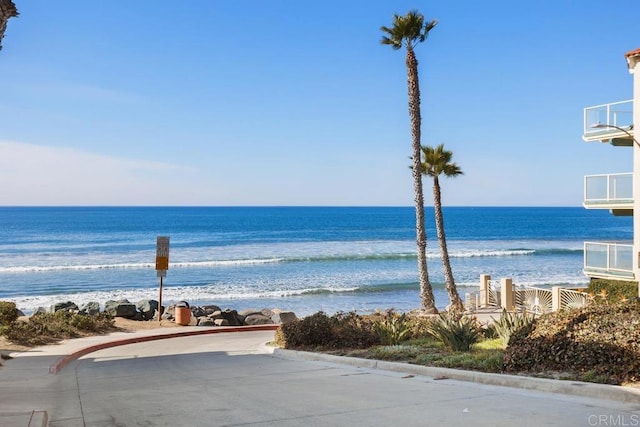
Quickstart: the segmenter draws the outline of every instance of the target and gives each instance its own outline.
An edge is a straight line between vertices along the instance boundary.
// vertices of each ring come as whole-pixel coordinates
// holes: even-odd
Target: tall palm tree
[[[18,16],[18,12],[16,7],[12,0],[0,0],[0,51],[2,48],[1,42],[4,36],[8,20],[12,17]]]
[[[456,163],[451,161],[453,154],[452,152],[444,149],[444,144],[441,144],[436,147],[426,146],[421,146],[422,156],[421,170],[423,174],[433,178],[433,189],[434,205],[436,228],[441,254],[446,288],[449,295],[450,303],[450,311],[455,314],[462,314],[464,310],[463,304],[456,287],[448,253],[445,233],[441,199],[441,190],[439,178],[442,174],[446,177],[454,177],[464,174]]]
[[[424,198],[422,186],[422,178],[420,165],[421,127],[420,95],[418,73],[418,62],[415,55],[414,48],[417,44],[425,41],[429,32],[438,23],[434,20],[424,23],[424,16],[416,10],[411,10],[404,17],[394,13],[393,27],[382,26],[381,31],[386,34],[382,37],[381,44],[389,45],[395,50],[399,50],[404,46],[406,50],[406,62],[407,72],[409,113],[411,125],[412,143],[412,172],[414,184],[415,201],[418,268],[420,287],[420,295],[422,307],[426,312],[437,313],[433,292],[428,275],[426,252],[426,234],[424,226]]]

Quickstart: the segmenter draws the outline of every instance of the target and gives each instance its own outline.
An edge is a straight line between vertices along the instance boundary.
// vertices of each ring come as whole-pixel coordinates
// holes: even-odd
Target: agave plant
[[[410,338],[412,331],[412,327],[411,323],[407,318],[405,313],[399,313],[389,310],[379,319],[375,321],[373,328],[379,339],[381,344],[386,345],[396,345]]]
[[[520,331],[527,333],[532,329],[535,319],[534,315],[528,315],[527,313],[509,312],[505,309],[503,309],[500,319],[494,321],[494,325],[497,335],[502,341],[505,347],[507,346],[511,337],[515,332]]]
[[[432,322],[428,329],[429,333],[435,338],[439,340],[445,347],[453,351],[469,351],[473,345],[479,341],[481,336],[481,330],[475,318],[469,317],[456,317],[442,313],[437,319]]]

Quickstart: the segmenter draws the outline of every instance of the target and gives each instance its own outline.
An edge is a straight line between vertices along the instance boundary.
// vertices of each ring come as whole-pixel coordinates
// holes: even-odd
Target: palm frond
[[[422,158],[421,164],[422,174],[434,177],[439,176],[443,174],[447,177],[454,177],[463,174],[462,170],[456,163],[451,161],[453,156],[452,152],[444,148],[444,144],[440,144],[436,147],[428,146],[421,146]]]
[[[17,9],[15,5],[12,0],[0,0],[0,50],[2,49],[1,40],[2,42],[7,25],[8,20],[13,17],[17,17],[19,14]]]
[[[413,48],[416,44],[425,40],[430,30],[437,24],[437,20],[429,21],[425,26],[424,21],[424,16],[416,10],[410,10],[405,16],[394,14],[392,27],[388,27],[384,26],[380,28],[386,34],[381,41],[382,44],[390,45],[395,49],[399,49],[403,44],[409,48]]]

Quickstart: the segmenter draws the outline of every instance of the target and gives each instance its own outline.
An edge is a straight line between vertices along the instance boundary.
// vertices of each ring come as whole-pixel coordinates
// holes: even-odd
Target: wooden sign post
[[[169,267],[169,236],[157,236],[156,261],[156,267],[157,275],[160,279],[159,291],[158,312],[158,317],[159,323],[161,323],[162,311],[162,298],[163,278],[166,277],[166,274]]]

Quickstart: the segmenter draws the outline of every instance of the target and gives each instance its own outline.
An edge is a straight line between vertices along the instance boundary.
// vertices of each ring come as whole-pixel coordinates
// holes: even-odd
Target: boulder
[[[213,320],[214,325],[217,326],[229,326],[229,321],[228,323],[227,319],[224,319],[220,318],[222,319],[217,319]]]
[[[262,314],[252,314],[247,316],[244,320],[244,324],[247,325],[256,325],[273,324],[274,322],[268,317]]]
[[[222,311],[220,307],[216,305],[206,305],[201,307],[207,314],[208,315],[209,315],[217,311]]]
[[[205,317],[201,317],[197,318],[197,326],[215,326],[214,320],[213,320],[208,317],[204,316]]]
[[[128,300],[124,299],[118,301],[110,300],[105,303],[105,312],[113,317],[121,317],[125,318],[134,319],[137,312],[136,305],[131,303]]]
[[[100,306],[99,302],[92,301],[85,303],[80,309],[79,314],[86,314],[92,316],[96,315],[100,313]]]
[[[139,311],[141,315],[144,320],[151,320],[154,318],[155,314],[158,309],[158,301],[154,300],[144,299],[146,300],[140,300],[136,305],[137,310]]]
[[[55,304],[50,307],[50,312],[55,313],[55,312],[64,310],[65,311],[72,311],[76,312],[79,310],[78,306],[74,303],[70,301],[66,301],[68,302],[59,302]]]
[[[254,314],[263,314],[261,310],[259,310],[250,308],[248,309],[244,309],[238,312],[241,315],[246,317],[247,316]]]
[[[175,317],[175,305],[171,305],[164,309],[162,311],[162,318],[164,319],[173,320]]]
[[[206,317],[208,313],[201,307],[197,306],[192,306],[191,309],[192,315],[197,318],[202,317]]]
[[[273,314],[270,318],[274,323],[279,324],[288,323],[297,320],[297,317],[294,312],[290,311],[280,311],[282,312],[277,312]]]
[[[207,315],[207,317],[211,318],[212,319],[222,318],[222,312],[218,310],[219,311],[214,311],[214,312]]]
[[[242,326],[243,324],[243,320],[239,315],[237,311],[235,310],[226,309],[225,311],[221,312],[221,318],[227,320],[230,327],[231,326]]]

